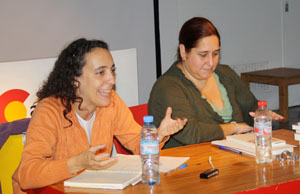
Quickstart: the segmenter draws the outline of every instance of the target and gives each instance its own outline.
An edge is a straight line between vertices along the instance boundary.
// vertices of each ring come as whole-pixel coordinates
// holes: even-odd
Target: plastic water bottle
[[[272,118],[268,109],[267,108],[267,102],[265,101],[259,101],[258,104],[258,108],[255,115],[254,122],[255,137],[256,153],[256,162],[260,164],[261,163],[268,163],[272,162]]]
[[[140,144],[141,148],[140,150],[142,165],[142,182],[147,185],[151,185],[158,184],[160,181],[159,164],[159,139],[158,132],[156,128],[153,123],[153,116],[144,116],[144,124],[141,131]]]

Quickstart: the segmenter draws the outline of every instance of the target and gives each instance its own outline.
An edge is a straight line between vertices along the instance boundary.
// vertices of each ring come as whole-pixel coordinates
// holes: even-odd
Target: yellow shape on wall
[[[18,101],[13,101],[8,104],[5,109],[4,114],[7,121],[8,122],[9,122],[21,119],[26,118],[27,111],[25,106],[22,102]]]
[[[0,151],[0,179],[1,183],[2,191],[3,194],[13,194],[12,183],[12,176],[14,172],[18,166],[20,162],[23,149],[22,136],[22,134],[18,135],[10,135],[10,136],[7,140],[2,147]]]

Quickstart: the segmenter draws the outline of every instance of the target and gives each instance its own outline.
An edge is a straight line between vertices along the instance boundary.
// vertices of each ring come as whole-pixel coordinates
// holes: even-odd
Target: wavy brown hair
[[[34,103],[33,108],[43,99],[49,97],[54,97],[59,99],[65,108],[63,112],[64,118],[70,122],[69,128],[72,124],[72,121],[66,116],[72,109],[72,103],[79,102],[79,108],[83,100],[82,98],[76,95],[76,91],[80,83],[76,85],[76,77],[82,76],[82,70],[86,63],[85,59],[85,55],[91,51],[96,48],[101,48],[109,50],[108,45],[104,41],[98,40],[88,40],[81,38],[82,39],[75,40],[64,49],[63,49],[55,63],[54,67],[47,80],[43,82],[42,86],[37,93],[38,100]]]

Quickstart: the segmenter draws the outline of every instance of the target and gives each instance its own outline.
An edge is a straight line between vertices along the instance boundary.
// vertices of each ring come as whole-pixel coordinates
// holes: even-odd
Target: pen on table
[[[186,163],[182,165],[177,169],[183,170],[181,169],[184,169],[187,165],[187,163]]]
[[[178,169],[182,170],[183,169],[189,164],[186,163],[184,164],[183,164],[180,166],[176,168],[164,173],[166,175]]]
[[[240,154],[244,153],[243,152],[236,149],[224,146],[219,145],[218,147],[223,150],[226,150]]]

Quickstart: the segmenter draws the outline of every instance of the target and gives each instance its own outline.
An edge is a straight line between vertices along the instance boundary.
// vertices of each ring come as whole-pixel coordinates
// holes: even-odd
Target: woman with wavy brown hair
[[[28,128],[26,141],[20,165],[14,175],[13,179],[14,193],[22,193],[27,189],[38,188],[53,184],[75,176],[79,172],[87,168],[100,168],[108,165],[116,159],[111,156],[114,135],[121,142],[123,146],[135,154],[139,154],[140,144],[140,134],[141,126],[136,123],[129,109],[114,90],[115,80],[115,65],[107,44],[99,40],[94,40],[78,39],[65,48],[59,56],[51,73],[40,89],[37,94],[38,100]],[[166,116],[162,123],[158,129],[160,145],[162,147],[168,136],[180,130],[186,124],[186,119],[171,119],[172,111],[170,107],[166,112]]]

